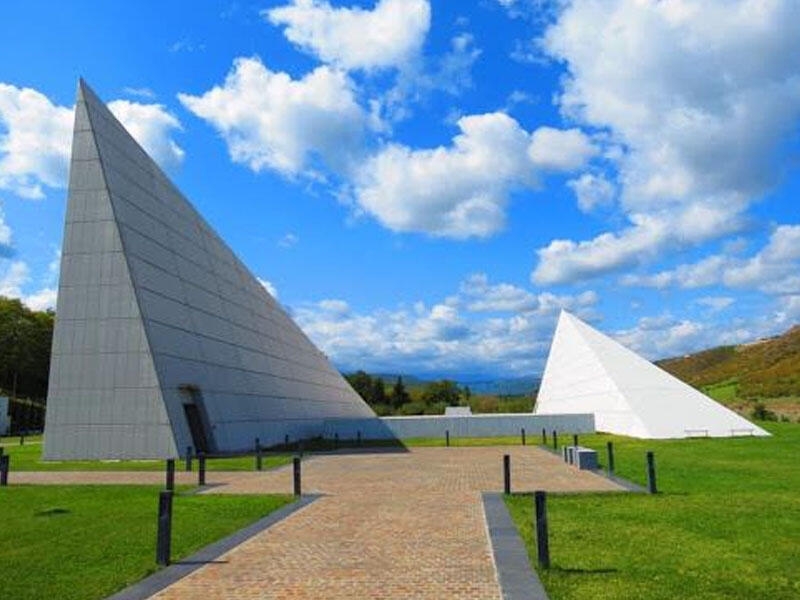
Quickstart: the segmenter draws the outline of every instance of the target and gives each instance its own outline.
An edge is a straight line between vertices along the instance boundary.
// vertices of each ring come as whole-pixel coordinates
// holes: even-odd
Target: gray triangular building
[[[189,446],[193,451],[232,452],[251,449],[257,436],[264,446],[321,434],[324,420],[371,417],[375,414],[253,276],[83,81],[79,82],[76,110],[66,220],[49,386],[44,457],[49,459],[130,458],[172,458],[184,455]]]

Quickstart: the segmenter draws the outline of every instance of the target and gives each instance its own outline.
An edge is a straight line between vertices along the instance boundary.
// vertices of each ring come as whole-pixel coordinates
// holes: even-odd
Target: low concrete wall
[[[535,415],[527,412],[517,414],[486,414],[453,417],[437,415],[433,416],[387,417],[378,418],[325,420],[322,436],[331,440],[337,433],[340,439],[355,439],[360,432],[362,439],[403,439],[429,437],[444,437],[447,430],[452,438],[463,437],[484,437],[519,436],[523,427],[532,441],[540,438],[542,429],[546,430],[549,436],[553,430],[563,433],[595,433],[594,414],[544,415]]]

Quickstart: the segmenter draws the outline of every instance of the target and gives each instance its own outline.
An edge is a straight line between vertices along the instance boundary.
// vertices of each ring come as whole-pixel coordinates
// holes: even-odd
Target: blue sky
[[[35,309],[55,305],[76,78],[83,76],[245,262],[340,368],[455,376],[536,375],[542,370],[558,311],[565,307],[652,359],[726,343],[737,343],[780,332],[800,321],[800,137],[800,5],[792,0],[603,0],[352,1],[288,0],[283,2],[125,3],[5,3],[0,10],[0,241],[0,294],[20,297]]]

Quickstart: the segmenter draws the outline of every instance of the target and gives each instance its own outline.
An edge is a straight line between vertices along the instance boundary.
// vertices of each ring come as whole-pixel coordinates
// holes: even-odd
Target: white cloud
[[[774,294],[800,293],[800,225],[780,225],[773,231],[767,244],[758,252],[747,259],[729,254],[712,255],[694,263],[680,265],[673,269],[645,275],[631,274],[621,277],[623,285],[661,288],[665,288],[674,286],[684,288],[697,288],[715,285],[723,285],[730,288],[755,289]]]
[[[21,261],[13,261],[7,264],[4,270],[0,276],[0,296],[13,297],[22,297],[21,289],[24,284],[29,278],[29,270],[27,264]]]
[[[431,149],[414,149],[398,144],[389,144],[362,164],[355,178],[355,197],[360,207],[377,218],[384,226],[397,231],[420,231],[436,236],[456,238],[487,237],[501,230],[505,223],[505,208],[510,193],[517,188],[537,186],[537,165],[531,158],[530,147],[538,148],[533,154],[541,167],[545,162],[545,150],[540,148],[540,129],[529,135],[516,120],[501,112],[463,116],[456,122],[461,132],[453,138],[452,144]],[[549,159],[548,168],[563,168],[577,163],[563,147],[557,147]],[[561,139],[559,131],[547,129],[546,137]]]
[[[325,0],[294,0],[287,5],[262,11],[262,15],[275,25],[284,26],[284,33],[287,39],[300,48],[325,62],[347,70],[358,69],[370,70],[391,67],[402,67],[420,52],[430,25],[430,7],[427,0],[379,0],[371,11],[356,7],[344,8],[334,8]]]
[[[591,291],[576,296],[532,295],[522,289],[507,283],[491,284],[485,274],[474,274],[462,283],[458,293],[430,306],[418,301],[415,305],[365,312],[354,311],[344,300],[327,300],[302,306],[293,312],[304,331],[342,368],[364,368],[374,371],[393,371],[399,368],[418,373],[451,373],[482,372],[532,375],[541,371],[557,316],[562,306],[590,317],[598,297]],[[482,314],[488,311],[512,313],[500,316]]]
[[[473,84],[471,72],[473,65],[483,52],[475,46],[473,34],[461,33],[451,39],[451,50],[442,56],[439,62],[438,71],[431,76],[428,86],[433,89],[441,89],[456,96],[461,90],[471,88]]]
[[[686,319],[676,319],[667,314],[656,317],[645,317],[640,319],[633,328],[615,332],[611,335],[623,345],[653,360],[681,355],[692,352],[700,348],[705,348],[719,339],[717,335],[711,336],[710,332],[711,326]]]
[[[55,310],[56,307],[58,288],[43,288],[38,291],[22,298],[23,302],[32,310],[38,311],[51,310]]]
[[[549,127],[541,127],[532,133],[528,154],[533,164],[540,169],[558,171],[573,171],[584,165],[588,159],[597,154],[598,150],[584,133],[578,129],[561,130]]]
[[[623,151],[615,160],[619,171],[620,207],[633,224],[656,214],[680,215],[691,209],[727,214],[726,223],[736,223],[751,203],[775,186],[785,166],[778,153],[782,142],[796,129],[800,113],[800,41],[795,28],[800,19],[800,4],[791,0],[729,2],[722,0],[647,2],[637,0],[579,0],[563,4],[561,12],[540,41],[546,53],[565,63],[568,73],[558,102],[564,114],[577,122],[606,130]],[[617,239],[621,247],[645,233],[628,230],[599,236],[593,241],[563,243],[557,260],[563,261],[568,272],[570,263],[592,263],[591,267],[572,272],[572,278],[587,277],[629,264],[630,260],[597,260],[596,247]],[[707,228],[703,235],[657,237],[651,245],[641,244],[637,250],[650,258],[668,246],[698,244],[730,232],[731,227]],[[559,270],[554,262],[538,269]],[[539,251],[541,256],[553,259],[553,253]],[[678,221],[667,226],[677,230]]]
[[[295,234],[291,232],[288,232],[278,240],[278,246],[282,248],[287,249],[292,247],[296,245],[299,241],[299,237]]]
[[[360,206],[389,228],[398,231],[421,231],[440,236],[459,238],[488,236],[503,228],[505,221],[504,209],[510,189],[516,185],[533,184],[533,169],[525,154],[528,144],[528,135],[515,120],[501,112],[463,117],[458,122],[461,133],[454,138],[452,146],[418,150],[397,144],[391,144],[364,163],[357,178],[356,198]]]
[[[12,231],[5,221],[5,216],[1,205],[0,207],[0,257],[9,252],[12,245]]]
[[[325,66],[320,67],[298,80],[285,73],[271,71],[257,58],[237,58],[223,85],[214,87],[200,96],[178,94],[180,101],[193,113],[213,125],[225,139],[232,161],[246,165],[255,172],[270,168],[289,177],[300,174],[314,175],[316,161],[321,159],[334,170],[344,169],[361,150],[367,117],[356,101],[352,83],[345,74]]]
[[[36,90],[0,83],[0,187],[26,198],[44,198],[43,186],[52,187],[64,187],[66,183],[73,117],[72,109],[53,104],[47,97]]]
[[[704,306],[714,311],[721,311],[731,306],[735,301],[734,297],[726,296],[710,296],[697,299],[696,303],[702,306]]]
[[[271,296],[276,299],[278,298],[278,293],[277,289],[271,281],[261,278],[257,278],[258,281]]]
[[[141,104],[124,100],[116,100],[108,103],[108,107],[115,116],[135,139],[139,142],[152,158],[164,168],[169,168],[179,165],[183,160],[185,152],[171,137],[173,131],[182,129],[181,124],[175,116],[166,110],[164,106],[159,104]]]
[[[591,212],[597,208],[612,205],[616,195],[616,187],[602,175],[597,175],[590,173],[584,173],[580,177],[568,181],[567,185],[572,189],[576,196],[580,210],[587,213]]]
[[[539,262],[531,276],[532,281],[539,284],[554,284],[571,282],[592,277],[655,258],[663,251],[704,241],[713,235],[721,235],[735,231],[742,226],[725,208],[714,208],[700,204],[689,206],[680,211],[651,214],[637,213],[630,215],[631,226],[616,234],[604,233],[588,241],[575,242],[567,239],[556,239],[544,248],[537,250]]]
[[[779,299],[779,304],[776,316],[776,320],[779,324],[786,325],[796,325],[800,320],[800,294],[784,296]]]
[[[531,310],[537,306],[537,299],[535,295],[520,287],[505,283],[490,285],[488,277],[485,273],[477,273],[470,276],[461,284],[460,291],[468,300],[467,309],[474,312],[515,311],[521,312]]]
[[[66,187],[74,109],[54,104],[44,95],[36,90],[0,83],[0,189],[7,189],[20,196],[28,198],[44,198],[44,188],[61,188]],[[137,104],[125,100],[109,102],[109,108],[147,151],[163,166],[168,167],[181,163],[184,152],[170,136],[173,130],[180,129],[180,122],[160,104]]]
[[[586,291],[577,295],[559,296],[549,293],[534,294],[527,290],[508,283],[490,284],[488,276],[484,273],[474,273],[461,283],[460,293],[468,311],[473,312],[511,312],[530,313],[538,311],[541,313],[550,314],[562,308],[572,310],[580,310],[594,305],[597,301],[597,294],[592,291]]]
[[[156,94],[148,87],[133,87],[127,86],[123,88],[123,92],[128,95],[140,97],[148,100],[152,100],[156,98]]]
[[[32,310],[39,310],[56,309],[57,288],[49,286],[44,287],[31,294],[26,295],[22,289],[30,279],[30,271],[28,265],[22,261],[6,262],[4,269],[0,271],[0,296],[12,298],[18,298]]]

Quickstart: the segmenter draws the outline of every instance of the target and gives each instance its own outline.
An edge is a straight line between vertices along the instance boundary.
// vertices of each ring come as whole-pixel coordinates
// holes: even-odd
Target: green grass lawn
[[[41,460],[42,444],[41,435],[25,439],[24,445],[20,446],[18,437],[0,439],[4,452],[10,456],[11,471],[157,471],[165,469],[164,461],[153,460],[97,461],[45,461]],[[255,470],[255,459],[252,455],[227,458],[215,458],[207,460],[207,470],[212,471],[248,471]],[[288,454],[271,454],[263,456],[263,469],[269,469],[292,463],[292,457]],[[182,470],[184,465],[183,461],[177,461],[176,470]],[[197,471],[197,460],[193,464],[193,469]]]
[[[645,451],[654,450],[660,494],[599,494],[548,496],[552,569],[539,573],[552,600],[568,599],[655,598],[742,598],[800,598],[800,458],[800,425],[780,423],[759,423],[775,434],[773,438],[708,439],[649,441],[598,435],[580,436],[581,445],[595,447],[605,459],[605,442],[614,439],[616,471],[622,476],[641,484],[645,484]],[[535,563],[535,544],[531,525],[532,497],[517,494],[505,500]]]
[[[155,563],[156,520],[159,488],[150,486],[12,486],[0,489],[0,597],[18,600],[49,598],[67,600],[103,598],[159,569]],[[259,496],[179,495],[174,498],[173,535],[173,559],[180,559],[291,502],[292,496],[263,495]]]

